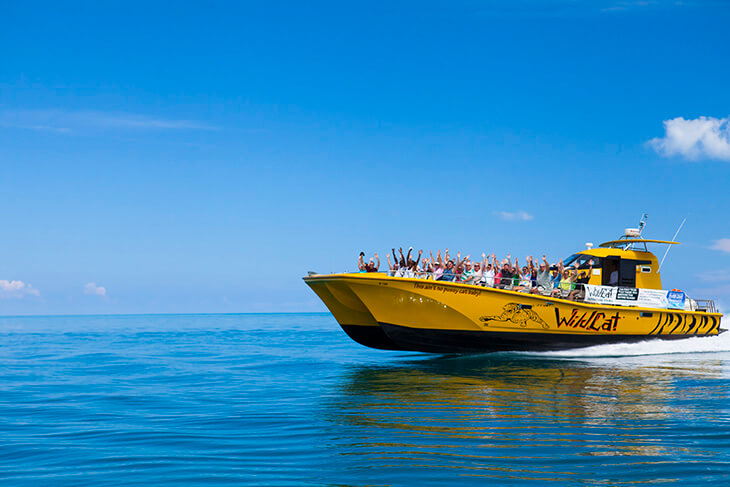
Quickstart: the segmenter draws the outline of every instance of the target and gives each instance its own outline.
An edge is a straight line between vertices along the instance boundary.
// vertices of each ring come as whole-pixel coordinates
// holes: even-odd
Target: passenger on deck
[[[430,253],[434,268],[433,273],[433,280],[439,280],[442,275],[444,271],[446,266],[443,262],[440,249],[437,252],[437,257],[435,260],[432,253]]]
[[[577,285],[575,289],[570,293],[569,298],[571,300],[575,300],[580,294],[584,295],[585,290],[584,285],[588,283],[592,274],[593,262],[592,258],[589,262],[589,267],[588,271],[581,271],[575,281]]]
[[[551,281],[553,285],[553,289],[551,295],[554,297],[559,297],[560,295],[564,272],[565,271],[562,259],[560,259],[556,267],[553,272],[553,277]]]
[[[559,297],[569,297],[571,291],[575,290],[574,278],[574,274],[568,269],[564,269],[562,274],[562,278],[559,287]]]
[[[380,265],[380,261],[377,253],[374,254],[375,259],[377,260],[377,265],[372,257],[366,265],[363,259],[365,255],[364,252],[361,252],[358,258],[358,264],[359,272],[377,272]]]
[[[618,286],[618,282],[619,276],[618,269],[614,269],[610,274],[608,285],[611,286]]]
[[[427,280],[428,279],[432,277],[435,271],[435,268],[431,262],[428,258],[424,258],[423,260],[423,264],[422,268],[419,272],[426,275],[424,276]]]
[[[552,294],[554,295],[555,291],[559,289],[559,284],[561,280],[561,273],[560,268],[561,262],[559,264],[551,268],[551,278]]]
[[[482,254],[485,259],[484,262],[486,263],[485,267],[483,264],[483,275],[482,280],[484,284],[483,285],[487,287],[494,287],[495,281],[495,267],[496,255],[492,254],[491,264],[486,258],[485,254]]]
[[[484,287],[486,283],[485,275],[487,264],[486,254],[482,252],[482,257],[483,259],[481,263],[474,263],[475,272],[475,276],[471,283],[478,285]]]
[[[476,272],[471,262],[467,260],[464,264],[464,269],[461,274],[460,281],[466,283],[471,283],[474,278],[475,278]]]
[[[454,264],[453,260],[449,260],[446,264],[444,269],[441,275],[437,280],[444,281],[453,281],[455,277],[454,270]]]
[[[391,263],[390,254],[386,254],[389,270],[389,275],[393,276],[397,275],[399,269],[399,265],[397,260],[396,259],[395,263]],[[393,254],[395,257],[395,252],[393,248]]]
[[[517,273],[518,280],[517,284],[513,289],[516,291],[528,291],[532,288],[531,279],[531,272],[530,267],[524,265],[520,271],[519,265],[517,259],[515,259],[515,265]]]
[[[543,253],[543,262],[540,263],[536,275],[536,286],[532,288],[531,292],[534,294],[551,295],[553,287],[551,281],[551,271],[545,255]]]
[[[496,286],[501,289],[511,289],[513,284],[512,280],[514,275],[512,268],[511,261],[511,255],[508,254],[508,258],[502,261],[502,267],[500,271],[500,278]]]

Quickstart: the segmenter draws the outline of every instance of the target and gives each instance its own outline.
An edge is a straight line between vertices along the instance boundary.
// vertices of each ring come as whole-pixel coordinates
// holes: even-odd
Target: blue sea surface
[[[684,485],[709,484],[726,485],[730,476],[730,340],[724,336],[669,342],[606,346],[561,353],[511,353],[464,356],[377,351],[352,343],[329,314],[245,314],[34,317],[0,318],[0,478],[1,485],[333,485],[533,485],[537,483],[607,485],[655,483]]]

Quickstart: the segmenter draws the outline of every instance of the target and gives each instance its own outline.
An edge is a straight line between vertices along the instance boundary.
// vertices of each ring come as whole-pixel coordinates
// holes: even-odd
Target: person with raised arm
[[[503,260],[499,275],[499,279],[497,283],[497,287],[501,289],[512,289],[513,283],[513,278],[514,274],[512,268],[511,254],[508,254],[508,258]]]
[[[519,265],[517,257],[515,260],[516,280],[516,285],[512,288],[516,291],[528,291],[531,287],[531,276],[530,271],[528,265],[523,266],[521,270]]]
[[[487,264],[486,254],[482,252],[482,263],[475,263],[475,275],[474,284],[484,287],[486,283],[485,273]]]
[[[457,251],[457,261],[455,267],[455,271],[456,277],[455,282],[461,282],[463,277],[463,273],[465,268],[465,264],[469,259],[470,255],[468,255],[463,259],[461,259],[461,253]]]
[[[423,251],[422,249],[418,251],[418,255],[416,260],[414,263],[414,270],[417,270],[418,265],[420,260],[423,253]],[[410,254],[410,248],[409,250],[409,256]]]
[[[530,291],[534,294],[551,295],[552,291],[551,275],[550,266],[546,258],[545,254],[542,255],[543,260],[539,265],[536,276],[536,286]]]
[[[424,258],[423,263],[423,269],[422,271],[424,275],[422,277],[426,279],[431,279],[435,270],[433,265],[430,259],[428,258]]]
[[[446,266],[443,262],[440,248],[437,252],[437,256],[436,260],[434,264],[433,277],[434,280],[440,280],[441,277],[444,271]],[[431,255],[433,261],[433,256],[431,253]]]
[[[473,265],[471,261],[467,259],[464,264],[464,268],[461,275],[461,282],[468,283],[472,283],[476,276],[476,270]]]
[[[399,247],[400,259],[399,263],[401,268],[404,268],[404,270],[407,266],[407,262],[403,253],[402,247]]]
[[[372,257],[366,267],[366,272],[377,272],[380,266],[380,262],[379,257],[377,253],[374,253],[374,256],[377,261],[375,264]]]
[[[364,263],[364,259],[365,253],[361,251],[358,257],[358,271],[361,272],[367,272],[366,268],[366,264]]]
[[[491,253],[491,263],[489,262],[488,255],[486,261],[486,265],[483,270],[483,279],[485,287],[494,287],[495,283],[496,269],[496,255]]]
[[[575,300],[580,294],[584,295],[585,287],[584,287],[589,281],[592,273],[594,261],[591,258],[589,261],[589,267],[588,271],[581,271],[575,280],[576,285],[574,290],[572,290],[569,296],[569,300]]]
[[[530,290],[530,291],[537,286],[537,267],[536,265],[537,261],[532,257],[534,256],[529,256],[530,278],[531,283]]]
[[[386,254],[386,256],[389,268],[389,274],[390,276],[394,276],[396,275],[399,268],[397,260],[393,263],[391,263],[390,256],[390,254]],[[395,258],[395,253],[393,248],[393,254]]]
[[[560,259],[554,269],[552,269],[552,276],[551,280],[552,288],[551,296],[555,297],[559,295],[560,291],[560,284],[562,280],[563,270],[564,268],[562,259]]]
[[[444,269],[438,279],[438,280],[443,281],[452,281],[455,279],[454,268],[454,264],[453,260],[448,260],[445,265]]]
[[[561,297],[571,298],[572,292],[575,288],[576,270],[574,269],[572,270],[564,267],[561,260],[562,273],[562,277],[559,286],[559,293]],[[575,265],[576,269],[578,264],[576,261]]]

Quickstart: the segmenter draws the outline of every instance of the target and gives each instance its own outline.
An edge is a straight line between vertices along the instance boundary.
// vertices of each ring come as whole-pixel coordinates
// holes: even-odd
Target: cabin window
[[[603,259],[602,274],[602,285],[610,285],[610,279],[611,275],[614,271],[618,271],[618,286],[623,287],[636,287],[636,276],[637,270],[640,272],[645,272],[644,269],[647,268],[650,273],[652,267],[644,265],[652,263],[649,261],[645,261],[629,259],[623,259],[617,256],[608,256]]]
[[[577,261],[579,269],[588,269],[590,266],[589,261],[593,259],[593,268],[600,268],[602,265],[602,258],[583,254],[574,254],[567,258],[564,262],[564,267],[567,268],[573,266]]]
[[[619,269],[619,276],[618,285],[621,287],[627,287],[636,288],[636,267],[635,261],[621,259]]]

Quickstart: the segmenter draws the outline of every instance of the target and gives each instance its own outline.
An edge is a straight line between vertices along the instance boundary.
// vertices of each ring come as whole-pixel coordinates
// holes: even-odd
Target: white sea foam
[[[730,352],[730,331],[717,336],[709,337],[695,337],[678,340],[654,340],[635,343],[600,345],[573,350],[537,353],[541,355],[576,358],[591,357],[609,357],[655,355],[690,353]]]

